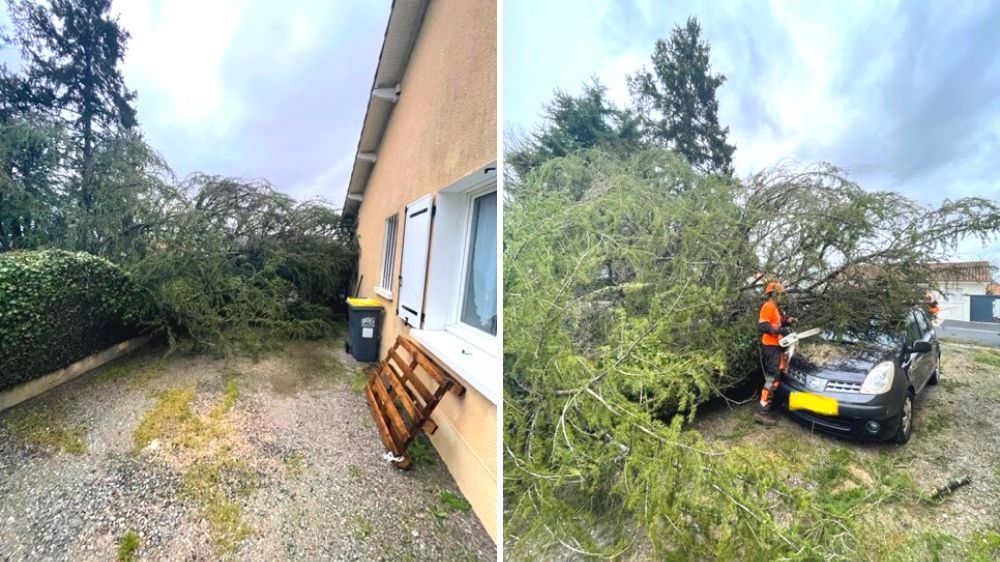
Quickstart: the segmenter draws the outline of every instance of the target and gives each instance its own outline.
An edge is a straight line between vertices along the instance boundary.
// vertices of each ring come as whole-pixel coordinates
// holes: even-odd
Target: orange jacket
[[[763,305],[760,311],[758,322],[768,322],[776,332],[782,325],[782,315],[776,304],[771,300],[767,300]],[[765,345],[778,346],[781,335],[765,333],[761,337],[761,343]]]

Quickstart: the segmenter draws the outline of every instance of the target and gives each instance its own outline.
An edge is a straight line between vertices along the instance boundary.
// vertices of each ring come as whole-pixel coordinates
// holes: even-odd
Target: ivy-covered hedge
[[[141,333],[149,308],[142,291],[122,270],[107,260],[85,253],[75,253],[59,250],[0,252],[0,390],[19,384],[60,368]]]

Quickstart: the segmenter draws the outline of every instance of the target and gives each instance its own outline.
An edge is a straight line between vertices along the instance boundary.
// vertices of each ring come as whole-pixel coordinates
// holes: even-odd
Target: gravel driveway
[[[248,560],[330,559],[339,560],[495,560],[496,548],[460,493],[444,465],[427,446],[409,471],[396,470],[380,458],[384,452],[362,393],[360,368],[334,341],[294,343],[259,361],[178,352],[164,359],[164,348],[146,348],[0,415],[0,560],[109,560],[116,559],[195,560],[235,559]]]

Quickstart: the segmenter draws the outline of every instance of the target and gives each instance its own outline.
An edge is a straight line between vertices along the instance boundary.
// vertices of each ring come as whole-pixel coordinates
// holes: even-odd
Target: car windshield
[[[831,343],[872,346],[881,347],[890,347],[900,340],[898,332],[894,333],[886,330],[881,330],[864,334],[848,333],[837,333],[826,331],[821,334],[821,339]]]

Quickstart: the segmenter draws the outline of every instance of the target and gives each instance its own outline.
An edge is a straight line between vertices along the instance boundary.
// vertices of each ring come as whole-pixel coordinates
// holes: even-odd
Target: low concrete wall
[[[0,392],[0,412],[41,394],[111,361],[127,354],[143,346],[150,341],[151,337],[147,335],[131,339],[111,347],[74,363],[69,366]]]

